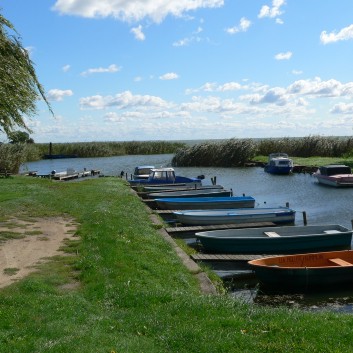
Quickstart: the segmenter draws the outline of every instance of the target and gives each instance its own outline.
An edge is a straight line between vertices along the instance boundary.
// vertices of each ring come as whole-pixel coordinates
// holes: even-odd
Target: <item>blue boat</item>
[[[296,211],[287,207],[279,207],[277,208],[250,208],[228,209],[200,210],[185,210],[173,212],[179,222],[186,225],[208,225],[231,224],[265,222],[271,222],[276,224],[283,223],[294,223]]]
[[[155,185],[162,184],[193,184],[197,186],[202,184],[202,180],[198,178],[190,178],[176,175],[174,168],[155,168],[151,170],[148,179],[130,180],[129,183],[133,186],[155,184]]]
[[[269,159],[267,164],[266,164],[264,168],[265,172],[272,174],[276,174],[287,175],[291,173],[293,169],[293,160],[289,158],[287,154],[285,153],[273,153],[269,155]]]
[[[236,208],[253,208],[255,205],[255,198],[248,196],[233,196],[229,197],[193,197],[187,198],[183,197],[177,198],[167,198],[155,199],[156,202],[159,208],[164,209],[172,210],[201,209],[223,209],[227,208],[231,209]]]

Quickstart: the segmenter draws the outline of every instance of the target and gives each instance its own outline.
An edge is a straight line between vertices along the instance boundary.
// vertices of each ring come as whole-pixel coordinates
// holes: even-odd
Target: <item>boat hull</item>
[[[195,236],[202,245],[204,251],[216,253],[255,254],[284,254],[303,253],[315,251],[321,251],[350,249],[353,231],[339,225],[326,225],[324,226],[290,226],[240,229],[220,230],[196,233]],[[278,236],[268,236],[275,232]]]
[[[219,209],[248,208],[254,208],[255,204],[255,199],[251,197],[245,197],[209,197],[179,198],[172,198],[156,199],[157,204],[159,208],[163,209],[172,210],[212,209]]]
[[[261,222],[286,223],[293,223],[295,220],[295,210],[283,207],[279,208],[258,208],[234,209],[212,210],[196,210],[173,212],[179,222],[188,225],[211,225],[228,224],[251,223]]]
[[[332,176],[326,176],[319,174],[314,174],[320,184],[322,184],[335,187],[353,187],[353,176],[352,174],[339,176],[340,175]]]
[[[201,190],[196,190],[178,191],[154,193],[149,193],[149,198],[153,199],[174,198],[192,198],[197,197],[201,198],[208,197],[228,197],[232,196],[232,192],[231,190],[219,189],[199,189]]]
[[[264,171],[271,174],[286,175],[290,174],[291,173],[293,168],[291,167],[287,167],[271,166],[267,165],[264,167]]]
[[[279,288],[287,290],[297,289],[314,290],[318,288],[326,288],[330,289],[334,286],[353,286],[353,250],[345,250],[347,251],[320,252],[287,256],[271,257],[263,259],[248,261],[251,267],[262,286],[270,288]],[[348,263],[342,265],[341,260]]]

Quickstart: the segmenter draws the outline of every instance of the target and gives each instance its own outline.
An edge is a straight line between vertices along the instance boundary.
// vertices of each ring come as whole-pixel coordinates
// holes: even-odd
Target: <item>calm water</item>
[[[348,228],[352,227],[351,221],[353,217],[353,188],[342,189],[322,186],[317,183],[316,179],[308,174],[296,174],[289,176],[276,176],[265,173],[262,168],[208,168],[198,167],[183,168],[175,168],[178,175],[193,177],[200,175],[205,175],[204,184],[211,184],[211,178],[217,176],[217,183],[233,190],[234,195],[240,195],[244,194],[255,198],[257,206],[270,207],[285,206],[287,202],[291,207],[297,211],[296,225],[303,225],[302,211],[306,211],[308,224],[339,224]],[[96,158],[82,158],[51,160],[45,160],[27,163],[22,166],[20,171],[23,172],[36,170],[40,174],[49,174],[52,170],[64,171],[68,168],[73,168],[78,171],[94,169],[100,169],[102,174],[117,176],[122,170],[130,175],[137,165],[169,166],[173,155],[152,155],[150,156],[127,156]],[[242,297],[247,301],[269,304],[285,304],[291,306],[299,306],[315,310],[329,307],[334,310],[349,312],[353,311],[353,291],[324,293],[325,294],[269,296],[260,294],[252,289],[244,289],[249,283],[242,284],[234,282],[234,295]]]

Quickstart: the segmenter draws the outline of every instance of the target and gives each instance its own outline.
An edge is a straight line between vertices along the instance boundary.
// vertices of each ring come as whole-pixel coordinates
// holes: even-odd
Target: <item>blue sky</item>
[[[38,102],[38,115],[25,120],[34,132],[31,136],[37,142],[53,142],[177,140],[305,136],[311,135],[346,136],[353,133],[353,0],[347,0],[89,0],[15,0],[3,0],[0,5],[4,17],[11,21],[21,36],[23,46],[29,51],[39,79],[55,113],[54,118],[42,102]]]

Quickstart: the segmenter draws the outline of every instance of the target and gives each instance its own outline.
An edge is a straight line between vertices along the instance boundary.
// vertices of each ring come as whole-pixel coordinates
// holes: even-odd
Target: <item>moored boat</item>
[[[328,165],[324,166],[320,166],[316,173],[313,174],[317,179],[319,183],[331,186],[338,187],[353,187],[353,175],[349,166],[343,165]]]
[[[253,260],[248,262],[262,286],[278,289],[284,291],[296,289],[313,290],[318,288],[331,289],[337,286],[353,286],[353,250],[344,250],[342,251],[333,251],[291,255],[270,257]]]
[[[135,180],[148,179],[152,169],[156,168],[155,167],[150,165],[142,165],[144,166],[139,166],[135,167],[134,172],[132,176],[133,180]]]
[[[146,192],[156,192],[175,191],[180,191],[191,190],[198,189],[196,190],[217,189],[223,189],[225,188],[221,185],[196,185],[184,183],[183,185],[177,184],[156,185],[143,186],[143,191]]]
[[[280,207],[276,208],[250,208],[203,210],[189,210],[173,212],[179,222],[186,225],[208,225],[229,224],[248,223],[263,222],[284,223],[293,223],[295,220],[295,210],[285,207]]]
[[[232,190],[220,189],[189,189],[191,190],[175,191],[170,191],[150,193],[148,194],[150,199],[174,198],[190,198],[197,197],[201,198],[206,197],[228,197],[232,196]]]
[[[352,231],[342,226],[335,224],[330,224],[326,225],[298,226],[263,227],[257,228],[233,229],[198,232],[194,235],[200,241],[204,250],[208,252],[244,254],[289,254],[334,250],[350,249],[352,237]]]
[[[164,209],[172,210],[209,209],[219,209],[248,208],[253,208],[255,205],[255,198],[248,196],[233,196],[231,197],[208,197],[176,198],[164,198],[155,200],[159,208]]]
[[[176,175],[174,168],[155,168],[151,170],[148,179],[131,180],[129,181],[130,185],[135,186],[141,185],[142,186],[151,184],[155,185],[160,184],[185,184],[189,183],[195,186],[203,184],[201,178],[192,178],[180,176]]]
[[[264,168],[265,172],[272,174],[281,174],[283,175],[291,173],[293,169],[293,160],[289,158],[287,154],[285,153],[273,153],[269,155],[268,163],[266,164]]]

